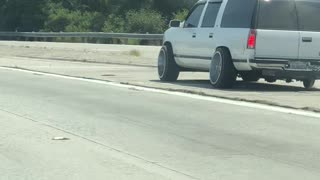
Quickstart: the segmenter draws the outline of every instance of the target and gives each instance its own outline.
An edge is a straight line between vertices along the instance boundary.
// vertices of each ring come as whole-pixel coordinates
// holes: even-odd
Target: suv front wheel
[[[179,73],[180,73],[179,68],[175,61],[172,48],[170,45],[164,45],[161,49],[158,59],[158,71],[159,77],[161,81],[175,81],[178,79]]]
[[[235,81],[236,81],[236,77],[237,75],[235,67],[234,67],[230,53],[227,49],[223,48],[218,48],[215,53],[212,59],[210,69],[210,81],[213,87],[223,89],[232,88]]]

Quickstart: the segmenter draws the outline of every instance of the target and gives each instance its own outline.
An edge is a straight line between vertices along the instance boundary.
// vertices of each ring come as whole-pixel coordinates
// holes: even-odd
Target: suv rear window
[[[256,6],[257,0],[229,0],[225,9],[221,24],[221,27],[226,28],[250,28],[252,23],[253,14]]]
[[[318,0],[297,0],[296,2],[298,13],[298,15],[300,30],[305,31],[320,31],[320,22],[319,18],[320,6],[320,1]]]
[[[258,29],[284,30],[298,30],[297,16],[295,4],[295,1],[291,0],[260,0],[258,19],[257,26]]]

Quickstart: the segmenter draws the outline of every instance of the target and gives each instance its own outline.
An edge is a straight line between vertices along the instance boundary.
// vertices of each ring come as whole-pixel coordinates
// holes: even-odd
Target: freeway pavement
[[[257,102],[263,104],[270,104],[278,106],[290,107],[297,109],[303,109],[320,112],[320,82],[318,81],[314,90],[307,91],[302,87],[302,83],[297,82],[289,84],[282,82],[271,84],[260,81],[257,83],[249,83],[238,81],[232,90],[225,90],[213,89],[208,79],[208,73],[194,72],[187,72],[181,73],[177,82],[169,83],[164,83],[160,82],[157,73],[157,69],[153,67],[145,67],[129,65],[109,64],[86,63],[82,62],[59,61],[48,59],[26,58],[25,57],[9,57],[0,57],[0,66],[26,69],[43,72],[47,72],[57,74],[61,74],[74,77],[79,77],[109,81],[120,83],[131,84],[145,87],[149,87],[174,91],[185,92],[204,95],[244,101]],[[125,62],[120,59],[119,61]]]
[[[167,93],[154,92],[126,86],[121,87],[96,81],[70,79],[40,74],[1,69],[0,74],[0,177],[5,180],[46,179],[50,180],[57,179],[79,180],[122,179],[127,180],[160,179],[247,180],[281,180],[285,179],[298,180],[318,180],[320,176],[320,126],[319,115],[299,115],[258,108],[210,100],[210,97],[201,99]],[[65,137],[65,139],[55,140],[55,137]]]
[[[269,104],[297,109],[301,109],[320,112],[320,80],[316,83],[315,88],[311,91],[306,91],[302,86],[302,82],[295,82],[288,84],[283,81],[279,81],[271,84],[262,80],[257,83],[246,83],[239,80],[232,90],[221,90],[213,89],[208,80],[208,73],[180,73],[179,81],[172,83],[160,83],[157,74],[157,56],[161,46],[141,46],[98,44],[74,43],[27,42],[11,41],[0,41],[0,66],[29,69],[31,70],[47,72],[72,76],[90,78],[124,83],[128,83],[141,86],[175,91],[186,92],[243,101],[257,102],[263,104]]]

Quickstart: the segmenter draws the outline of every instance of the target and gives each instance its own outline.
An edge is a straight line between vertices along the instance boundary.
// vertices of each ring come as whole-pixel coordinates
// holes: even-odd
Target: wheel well
[[[173,47],[171,43],[172,42],[167,41],[163,43],[163,46],[167,46],[167,47],[171,48],[173,54],[174,56],[174,52]],[[176,61],[175,58],[173,58],[176,64],[179,68],[180,71],[193,71],[190,69],[184,68],[179,66]]]
[[[225,46],[220,46],[216,48],[216,50],[220,48],[226,49],[229,53],[232,60],[233,58],[231,52],[229,48]],[[232,61],[233,66],[234,64],[234,62]]]
[[[163,43],[164,46],[168,46],[172,48],[172,46],[171,42],[167,41]]]
[[[232,56],[229,48],[225,46],[220,46],[215,49],[216,50],[220,48],[222,48],[228,50],[229,54],[230,53],[232,59]]]

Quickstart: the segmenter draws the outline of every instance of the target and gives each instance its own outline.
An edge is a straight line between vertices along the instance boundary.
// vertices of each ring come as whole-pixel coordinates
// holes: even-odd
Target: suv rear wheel
[[[227,49],[223,48],[218,48],[215,53],[212,59],[210,69],[210,81],[213,87],[223,89],[232,88],[234,83],[236,79],[237,74],[234,66],[232,60],[230,53]]]
[[[303,84],[306,89],[312,89],[315,83],[315,80],[313,79],[307,79],[309,80],[305,80],[304,79]]]
[[[249,71],[245,72],[241,72],[240,75],[243,80],[243,81],[248,82],[257,82],[261,77],[261,73],[254,71]]]
[[[171,46],[169,45],[164,45],[161,49],[158,59],[158,71],[159,77],[161,81],[166,81],[170,82],[171,81],[175,81],[178,79],[179,73],[180,73],[179,68],[174,59],[173,51]]]

